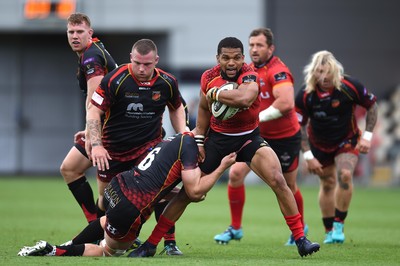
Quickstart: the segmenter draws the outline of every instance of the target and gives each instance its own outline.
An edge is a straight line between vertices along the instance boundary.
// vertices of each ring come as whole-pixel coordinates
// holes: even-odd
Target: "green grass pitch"
[[[1,252],[0,265],[184,265],[341,265],[400,265],[400,188],[368,188],[355,186],[352,203],[345,226],[346,242],[342,245],[322,245],[324,234],[317,200],[318,188],[314,186],[301,187],[305,203],[305,219],[310,229],[308,238],[321,244],[321,250],[311,256],[300,258],[296,248],[283,246],[289,235],[289,231],[280,212],[273,192],[265,185],[249,185],[246,190],[246,203],[243,222],[244,238],[240,241],[234,241],[227,245],[218,245],[213,240],[214,235],[226,229],[230,222],[225,184],[218,184],[209,192],[205,201],[190,205],[178,223],[176,235],[180,249],[184,252],[184,256],[176,257],[157,255],[153,258],[133,259],[124,257],[116,258],[51,257],[18,257],[17,253],[22,246],[31,245],[42,239],[54,244],[62,243],[70,239],[86,226],[84,216],[61,177],[48,178],[28,177],[0,177],[0,248]],[[142,229],[141,240],[145,240],[155,224],[153,216]],[[90,181],[96,195],[95,180]],[[158,252],[163,248],[161,243]]]

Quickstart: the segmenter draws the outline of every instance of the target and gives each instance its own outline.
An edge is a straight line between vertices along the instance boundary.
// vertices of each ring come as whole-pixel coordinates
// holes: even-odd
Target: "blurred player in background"
[[[309,172],[318,175],[320,180],[319,203],[326,234],[324,244],[341,243],[345,242],[344,227],[344,222],[347,216],[352,196],[353,186],[353,175],[358,159],[359,153],[368,153],[371,147],[372,134],[377,120],[377,108],[376,97],[372,94],[357,80],[344,74],[343,66],[330,51],[319,51],[313,55],[309,64],[305,66],[304,71],[305,76],[304,85],[298,93],[295,101],[302,132],[302,150]],[[357,105],[367,109],[365,130],[362,135],[358,127],[355,114],[355,109]]]
[[[268,144],[259,134],[259,83],[258,74],[244,62],[243,43],[235,37],[228,37],[221,40],[218,45],[216,58],[218,65],[204,72],[201,78],[201,89],[196,128],[194,130],[199,147],[200,157],[200,167],[204,175],[210,173],[216,169],[224,156],[233,152],[237,153],[237,161],[249,163],[251,169],[274,191],[281,211],[287,224],[293,235],[300,255],[306,256],[318,251],[320,247],[318,243],[312,243],[305,237],[300,213],[298,211],[294,197],[284,179],[279,161],[275,153]],[[151,235],[146,242],[130,253],[130,257],[145,257],[154,256],[156,247],[166,230],[173,226],[182,214],[190,201],[183,188],[179,194],[172,199],[160,218]],[[241,109],[234,116],[226,120],[218,120],[209,109],[213,101],[218,101],[229,106]],[[237,89],[229,90],[222,90],[218,88],[229,82],[235,82],[239,85]]]
[[[89,243],[78,243],[74,240],[67,245],[54,246],[44,241],[40,241],[32,247],[23,247],[17,255],[21,256],[122,256],[137,237],[141,227],[149,218],[154,209],[155,204],[165,197],[176,185],[182,181],[184,189],[191,200],[200,201],[211,188],[226,169],[235,162],[236,154],[232,153],[224,157],[216,170],[206,176],[202,176],[198,164],[198,148],[192,133],[177,134],[177,136],[159,144],[152,150],[138,166],[131,170],[117,175],[105,189],[104,205],[107,210],[106,215],[100,219],[104,236],[104,240],[98,245]],[[80,234],[91,234],[88,225]]]
[[[258,73],[260,82],[260,112],[259,116],[260,122],[259,126],[260,130],[260,134],[268,143],[278,156],[282,169],[284,178],[293,194],[296,201],[297,207],[302,218],[302,224],[305,229],[305,235],[308,230],[304,223],[304,211],[302,195],[298,187],[296,182],[299,160],[301,133],[294,106],[294,91],[292,74],[288,68],[274,53],[275,48],[272,31],[268,28],[258,28],[251,32],[249,38],[249,52],[252,62],[250,65]],[[243,237],[242,224],[242,217],[245,201],[245,187],[244,180],[250,169],[246,163],[242,162],[237,162],[229,170],[228,195],[231,217],[231,223],[226,231],[215,236],[214,239],[217,243],[226,244],[231,240],[239,240]],[[286,245],[295,245],[294,235],[290,235]]]
[[[77,77],[80,88],[86,97],[85,103],[85,110],[87,110],[92,95],[105,75],[115,69],[117,65],[100,40],[92,37],[94,32],[91,26],[91,21],[87,15],[80,13],[75,13],[70,15],[67,21],[67,36],[69,44],[78,57],[78,66]],[[86,178],[85,173],[92,165],[85,150],[85,131],[79,131],[74,136],[75,145],[70,150],[61,164],[60,171],[69,188],[82,210],[88,222],[92,222],[104,214],[101,211],[97,214],[98,209],[95,203],[92,189]]]

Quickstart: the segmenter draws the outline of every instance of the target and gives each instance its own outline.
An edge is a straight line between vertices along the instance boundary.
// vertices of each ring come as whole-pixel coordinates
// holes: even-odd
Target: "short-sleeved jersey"
[[[167,105],[170,110],[176,110],[182,104],[177,81],[174,76],[160,69],[156,68],[151,80],[144,82],[140,82],[133,76],[131,64],[124,64],[119,67],[105,76],[93,95],[91,103],[105,112],[103,127],[102,143],[109,153],[112,158],[121,161],[128,161],[136,158],[148,149],[160,142],[162,138],[162,124],[163,114]]]
[[[253,63],[250,64],[259,75],[260,87],[260,111],[264,110],[271,106],[275,100],[273,93],[273,90],[279,90],[279,86],[290,84],[288,85],[293,86],[294,80],[288,67],[276,56],[272,56],[266,64],[259,68],[255,67]],[[260,129],[260,134],[263,138],[274,139],[279,139],[293,136],[300,130],[300,126],[298,122],[295,109],[293,109],[279,118],[272,120],[260,123],[259,127]]]
[[[79,58],[78,65],[77,80],[78,78],[79,86],[80,88],[85,95],[87,94],[87,81],[91,78],[97,76],[104,76],[108,73],[115,69],[117,65],[115,61],[108,52],[105,48],[102,42],[96,38],[93,38],[92,42],[88,45],[86,49]]]
[[[181,176],[182,171],[194,169],[198,167],[198,147],[193,137],[185,134],[178,134],[173,138],[159,143],[144,159],[140,164],[130,171],[119,174],[117,178],[122,191],[128,200],[134,204],[139,211],[146,217],[150,216],[155,204],[165,197],[172,189],[182,181]]]
[[[317,87],[313,92],[306,94],[304,85],[298,93],[295,100],[296,106],[296,110],[298,114],[299,122],[304,125],[309,121],[308,131],[310,143],[319,149],[325,152],[330,152],[336,149],[343,140],[360,134],[355,115],[355,109],[358,104],[368,110],[376,101],[376,97],[372,94],[358,81],[350,77],[346,76],[341,82],[341,88],[326,92]]]
[[[235,134],[253,130],[258,127],[259,122],[258,115],[260,102],[258,97],[248,109],[241,109],[232,117],[226,120],[221,120],[217,119],[213,116],[211,116],[210,124],[210,128],[219,133]],[[228,82],[233,82],[221,75],[221,69],[219,65],[216,66],[207,70],[202,74],[201,81],[201,89],[203,94],[206,94],[209,89],[215,87],[219,87]],[[244,64],[241,69],[241,73],[240,74],[235,82],[239,84],[253,82],[259,83],[258,75],[251,67],[246,64]]]

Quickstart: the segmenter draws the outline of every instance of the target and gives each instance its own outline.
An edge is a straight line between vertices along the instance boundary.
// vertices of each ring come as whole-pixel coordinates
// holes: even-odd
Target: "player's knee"
[[[325,177],[320,179],[320,186],[324,193],[326,193],[333,192],[335,188],[336,184],[336,182],[334,177]]]
[[[60,173],[63,177],[66,182],[69,183],[76,180],[80,177],[84,175],[84,173],[80,173],[76,172],[76,170],[71,167],[68,166],[68,164],[62,163],[60,167]]]
[[[229,182],[236,187],[242,184],[243,184],[245,178],[242,172],[240,171],[235,170],[231,170],[229,173]]]
[[[346,183],[350,183],[352,179],[352,171],[351,171],[348,169],[341,169],[339,172],[340,178],[342,182]]]
[[[105,239],[104,239],[100,242],[99,246],[102,248],[103,252],[103,256],[109,256],[118,257],[123,255],[127,251],[124,249],[113,249],[108,246]]]

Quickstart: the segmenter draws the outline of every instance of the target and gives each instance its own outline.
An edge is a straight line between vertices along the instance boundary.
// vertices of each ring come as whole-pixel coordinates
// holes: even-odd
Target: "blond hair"
[[[329,67],[328,73],[324,73],[323,75],[332,74],[333,78],[332,82],[335,87],[340,90],[341,84],[342,79],[344,74],[344,70],[342,64],[338,61],[336,59],[332,53],[328,51],[324,50],[316,53],[312,55],[311,60],[309,64],[305,66],[303,72],[305,76],[304,80],[306,93],[310,93],[315,90],[315,88],[317,81],[315,74],[318,69],[323,66],[328,65]]]

